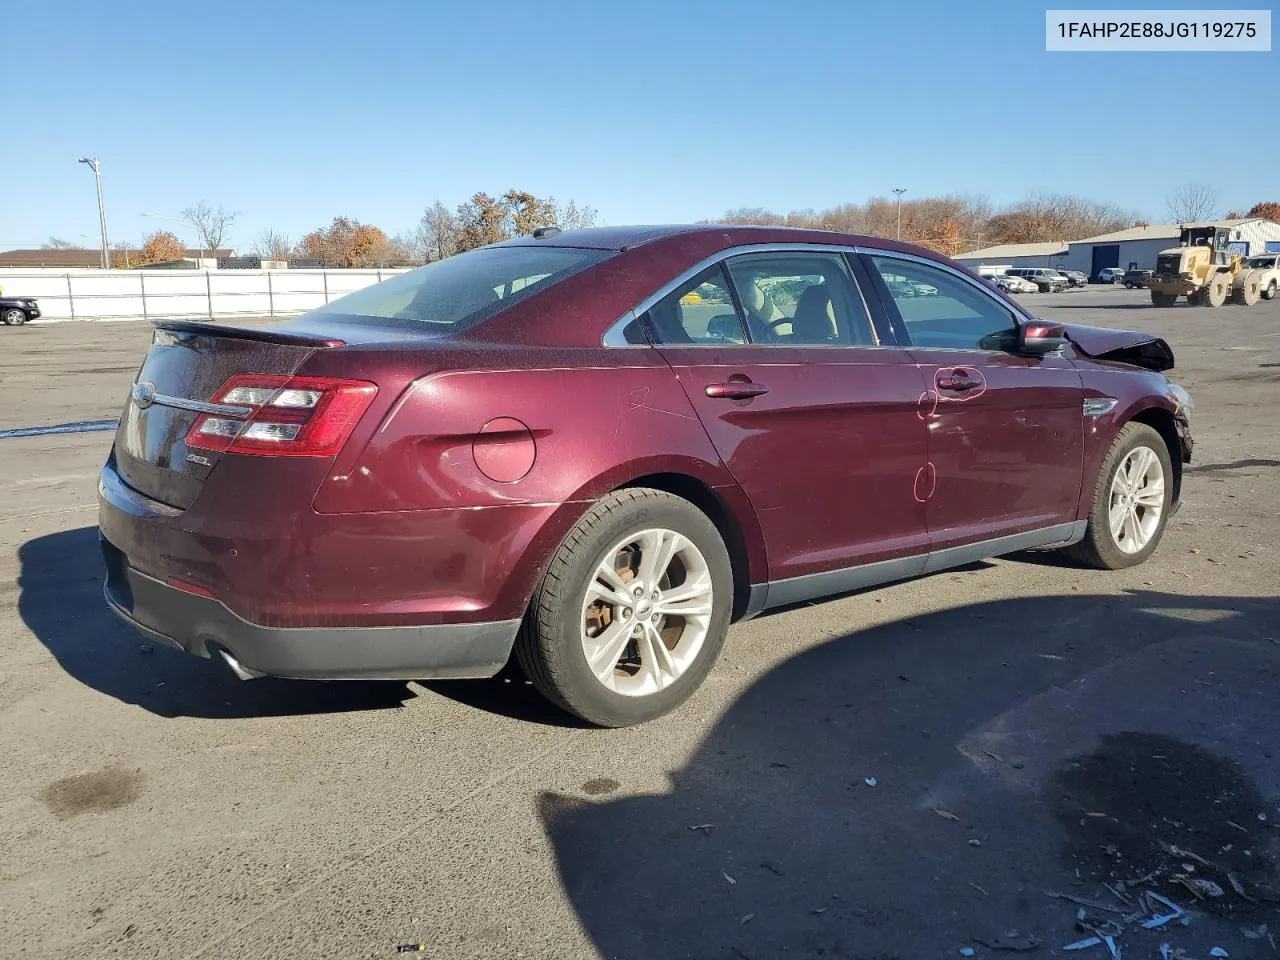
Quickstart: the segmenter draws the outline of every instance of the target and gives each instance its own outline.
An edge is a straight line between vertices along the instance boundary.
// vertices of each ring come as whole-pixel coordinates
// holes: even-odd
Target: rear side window
[[[655,304],[646,314],[648,324],[659,342],[667,344],[743,344],[747,341],[722,266],[717,264],[703,271]]]
[[[612,255],[612,251],[523,245],[510,247],[498,246],[479,249],[441,260],[347,295],[318,309],[315,313],[397,320],[426,324],[448,333],[473,326],[508,306],[548,288],[555,283]]]

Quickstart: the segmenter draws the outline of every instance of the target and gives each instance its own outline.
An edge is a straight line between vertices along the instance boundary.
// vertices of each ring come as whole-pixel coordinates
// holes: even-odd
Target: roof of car
[[[723,248],[756,243],[806,243],[844,245],[855,244],[914,252],[919,252],[919,248],[882,238],[828,231],[793,227],[728,224],[677,224],[594,227],[569,230],[544,238],[524,237],[505,242],[501,245],[536,245],[574,247],[609,250],[628,250],[657,241],[692,236],[708,241],[718,238]]]

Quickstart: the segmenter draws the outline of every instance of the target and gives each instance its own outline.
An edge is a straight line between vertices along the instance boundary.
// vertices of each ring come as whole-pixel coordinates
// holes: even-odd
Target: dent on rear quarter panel
[[[558,366],[547,369],[453,371],[429,375],[411,384],[343,474],[329,477],[314,501],[321,513],[391,511],[590,501],[625,479],[630,465],[643,463],[690,474],[712,486],[732,482],[668,366],[646,351],[628,351],[635,359],[625,366]],[[526,475],[512,482],[496,482],[477,466],[474,447],[485,425],[504,418],[520,422],[532,436],[535,447],[533,466]]]

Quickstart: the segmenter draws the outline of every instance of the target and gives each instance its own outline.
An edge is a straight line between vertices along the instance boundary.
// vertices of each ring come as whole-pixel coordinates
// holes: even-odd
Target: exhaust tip
[[[223,648],[219,648],[219,652],[235,675],[242,680],[248,680],[262,677],[267,675],[263,673],[244,666],[233,656]]]

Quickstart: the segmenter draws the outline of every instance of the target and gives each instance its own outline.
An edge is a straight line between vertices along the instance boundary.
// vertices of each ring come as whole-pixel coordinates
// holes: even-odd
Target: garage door
[[[1095,280],[1102,269],[1119,266],[1120,250],[1119,244],[1114,245],[1095,245],[1092,249],[1092,264],[1090,279]]]

